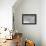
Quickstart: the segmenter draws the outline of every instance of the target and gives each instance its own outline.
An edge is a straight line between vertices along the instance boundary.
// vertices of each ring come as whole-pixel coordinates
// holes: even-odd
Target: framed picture
[[[36,14],[22,14],[22,24],[36,24]]]

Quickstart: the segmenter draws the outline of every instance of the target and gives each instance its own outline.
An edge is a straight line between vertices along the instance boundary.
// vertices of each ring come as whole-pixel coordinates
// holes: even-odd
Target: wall
[[[18,30],[18,32],[22,32],[23,33],[23,36],[25,40],[27,38],[27,39],[30,39],[33,40],[35,42],[36,46],[41,46],[41,23],[40,23],[40,20],[41,18],[40,17],[42,16],[40,15],[40,7],[41,7],[40,0],[23,0],[23,2],[20,3],[20,5],[17,8],[15,7],[15,9],[13,8],[13,11],[14,11],[14,20],[15,20],[14,23],[15,24],[15,29],[17,29]],[[37,24],[36,25],[24,25],[22,24],[22,14],[37,14]],[[14,5],[15,6],[15,5]]]
[[[42,0],[41,3],[41,37],[42,39],[41,38],[42,42],[42,46],[46,46],[46,0]]]
[[[15,0],[0,0],[0,27],[6,27],[10,29],[12,29],[12,8],[13,4],[17,1]]]
[[[4,28],[5,27],[9,29],[10,30],[11,30],[13,25],[11,24],[13,23],[12,18],[12,14],[13,16],[12,11],[12,7],[16,1],[17,0],[0,0],[0,28],[2,27]],[[5,33],[2,29],[0,29],[0,31],[1,33],[3,31],[3,33],[1,35],[0,33],[0,38],[5,38],[6,32]],[[8,35],[11,35],[8,33],[7,31]]]

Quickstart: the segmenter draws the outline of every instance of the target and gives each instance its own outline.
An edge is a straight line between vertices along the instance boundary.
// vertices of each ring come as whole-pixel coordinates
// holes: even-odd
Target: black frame
[[[37,22],[36,18],[37,18],[36,14],[22,14],[22,24],[36,24]],[[25,16],[34,16],[35,18],[35,23],[25,23],[23,22],[24,20],[23,21],[24,17]]]

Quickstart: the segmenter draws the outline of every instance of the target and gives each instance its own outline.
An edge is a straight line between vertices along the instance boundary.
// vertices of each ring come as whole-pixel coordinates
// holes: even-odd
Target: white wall
[[[40,21],[41,17],[40,12],[41,3],[40,5],[40,0],[22,0],[24,1],[20,4],[22,5],[19,5],[16,9],[12,9],[14,10],[14,15],[15,23],[14,21],[15,27],[15,29],[19,30],[18,31],[23,33],[24,40],[26,38],[36,41],[35,42],[36,46],[41,46],[41,27],[40,29],[41,25]],[[37,24],[35,25],[23,25],[22,22],[22,14],[37,14]],[[15,6],[15,5],[14,4],[14,6]]]
[[[0,0],[0,27],[6,27],[10,29],[12,28],[12,7],[16,1],[17,0]]]
[[[42,0],[41,3],[41,37],[42,39],[41,38],[42,42],[42,46],[46,46],[46,0]]]

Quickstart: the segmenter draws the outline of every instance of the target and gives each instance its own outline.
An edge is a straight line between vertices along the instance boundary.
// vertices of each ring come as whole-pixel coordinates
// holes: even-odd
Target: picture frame
[[[22,14],[22,24],[36,24],[37,22],[36,17],[37,19],[36,14]]]

